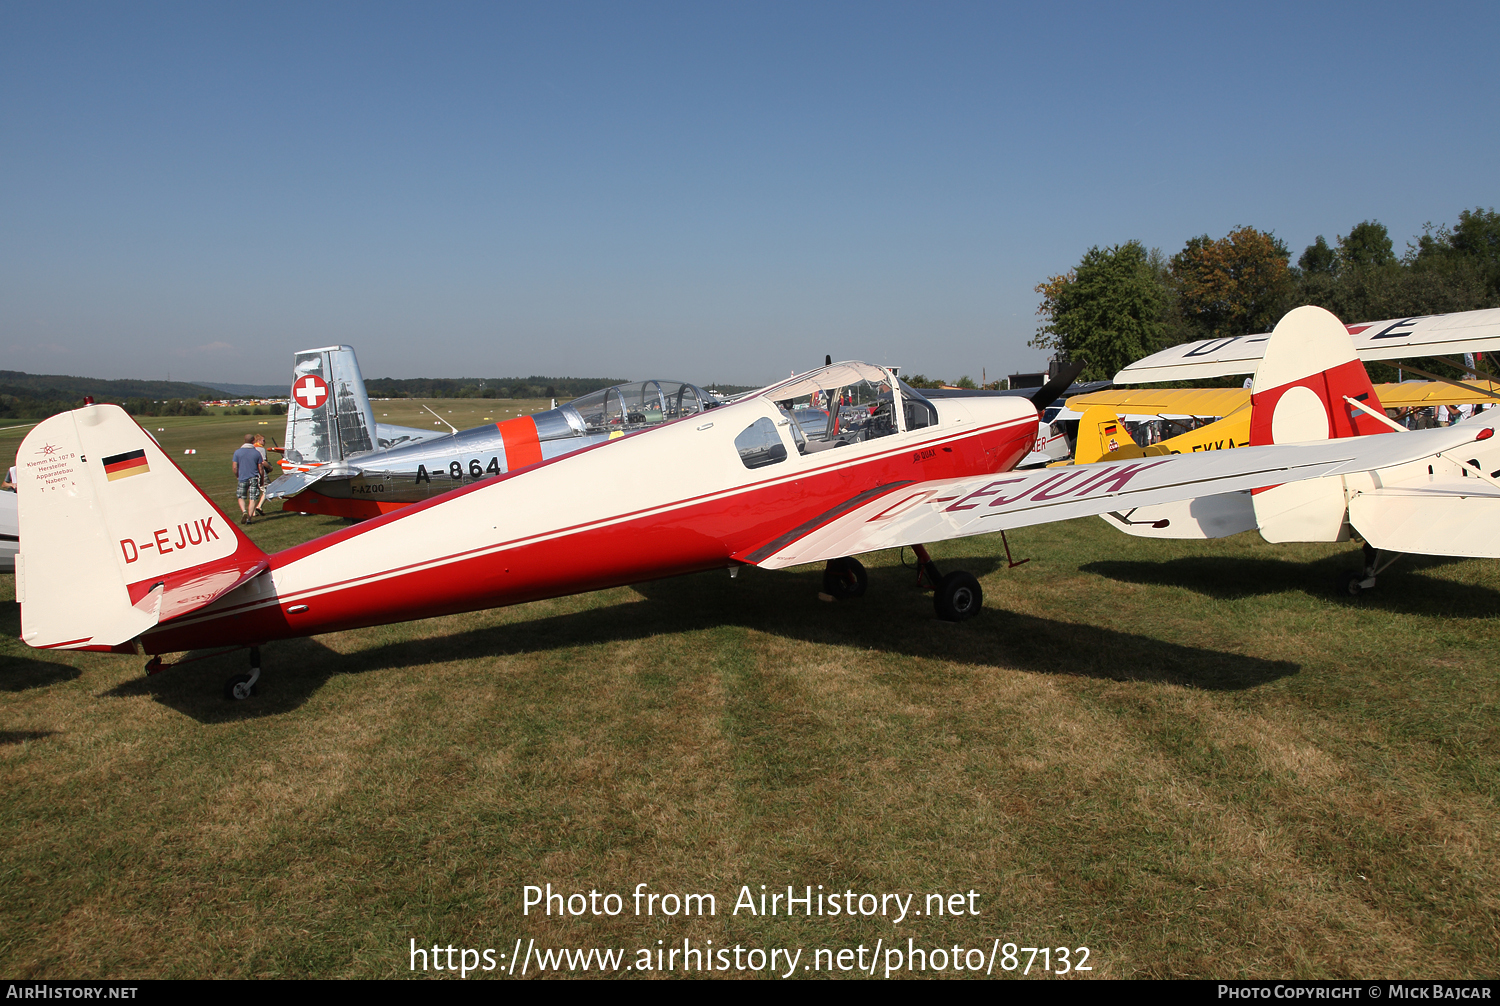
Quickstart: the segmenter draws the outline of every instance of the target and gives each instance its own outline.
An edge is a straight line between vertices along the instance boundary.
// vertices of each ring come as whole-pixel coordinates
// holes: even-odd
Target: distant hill
[[[44,397],[81,397],[91,395],[98,399],[102,396],[110,399],[143,398],[154,400],[218,398],[220,394],[214,387],[195,383],[133,380],[107,380],[58,375],[33,375],[22,372],[0,370],[0,393]]]
[[[130,380],[107,380],[60,375],[33,375],[22,372],[0,371],[0,419],[40,419],[82,406],[87,396],[98,402],[120,404],[133,414],[194,414],[201,411],[200,401],[222,397],[222,393],[208,386],[181,382]]]

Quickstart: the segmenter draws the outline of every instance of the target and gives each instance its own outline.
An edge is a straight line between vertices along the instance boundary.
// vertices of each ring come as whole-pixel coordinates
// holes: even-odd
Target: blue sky
[[[1494,70],[1499,4],[776,4],[1,4],[0,21],[0,370],[280,384],[298,347],[352,343],[368,376],[621,375],[759,384],[834,358],[860,358],[945,377],[1035,369],[1036,283],[1075,264],[1089,246],[1135,239],[1173,254],[1190,236],[1250,225],[1276,232],[1294,251],[1370,217],[1387,224],[1399,249],[1428,222],[1452,222],[1461,209],[1500,204],[1500,77]]]

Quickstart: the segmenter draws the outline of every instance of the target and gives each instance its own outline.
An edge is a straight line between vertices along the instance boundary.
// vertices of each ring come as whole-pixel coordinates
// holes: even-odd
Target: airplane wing
[[[1393,552],[1471,557],[1500,557],[1500,488],[1480,478],[1450,478],[1415,487],[1388,487],[1360,493],[1352,498],[1349,505],[1350,521],[1375,548]]]
[[[1239,388],[1225,389],[1117,388],[1073,397],[1068,400],[1068,408],[1080,413],[1093,406],[1103,406],[1122,416],[1177,418],[1226,416],[1249,402],[1249,390]],[[1500,396],[1500,384],[1477,380],[1465,382],[1466,388],[1435,381],[1411,381],[1377,384],[1373,387],[1383,407],[1390,408],[1416,408],[1446,405],[1492,403]]]
[[[1068,408],[1081,413],[1090,407],[1103,406],[1122,416],[1132,415],[1176,418],[1225,416],[1249,402],[1248,389],[1132,389],[1118,388],[1073,397],[1068,400]]]
[[[1443,315],[1408,317],[1346,326],[1352,336],[1358,358],[1367,361],[1423,357],[1456,353],[1500,350],[1500,308]],[[1264,334],[1211,339],[1172,347],[1129,365],[1114,376],[1115,384],[1132,384],[1197,379],[1254,373],[1271,334]]]
[[[1027,471],[1013,471],[990,476],[898,484],[868,492],[736,559],[769,568],[780,568],[883,549],[992,532],[1018,527],[1336,475],[1363,472],[1408,463],[1491,436],[1500,414],[1491,420],[1388,437],[1360,437],[1324,442],[1246,448]]]
[[[386,450],[415,443],[423,442],[433,439],[437,436],[448,436],[447,431],[440,431],[436,434],[432,430],[406,427],[376,422],[376,438],[379,449]]]
[[[1474,381],[1464,382],[1469,390],[1439,381],[1407,381],[1397,384],[1377,384],[1374,388],[1382,406],[1389,408],[1415,408],[1467,404],[1493,404],[1500,395],[1500,384],[1488,381]]]

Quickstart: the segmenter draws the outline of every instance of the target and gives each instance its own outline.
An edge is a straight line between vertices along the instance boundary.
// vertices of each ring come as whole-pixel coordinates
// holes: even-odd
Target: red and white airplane
[[[743,564],[774,568],[826,561],[825,591],[846,598],[864,591],[863,568],[850,556],[881,548],[916,546],[942,618],[961,620],[980,612],[980,584],[965,571],[938,576],[921,543],[1128,508],[1413,462],[1494,434],[1492,425],[1301,445],[1264,447],[1021,472],[1011,470],[1033,448],[1039,406],[1060,388],[1042,389],[1036,400],[997,398],[928,401],[884,368],[848,361],[799,375],[714,410],[676,420],[481,482],[268,556],[192,483],[123,410],[102,404],[55,416],[38,425],[21,446],[20,520],[24,532],[16,576],[24,642],[36,647],[160,655],[208,647],[251,647],[251,670],[226,684],[230,698],[248,697],[259,675],[258,645],[274,640],[480,609]],[[826,411],[824,430],[807,430],[793,415]]]

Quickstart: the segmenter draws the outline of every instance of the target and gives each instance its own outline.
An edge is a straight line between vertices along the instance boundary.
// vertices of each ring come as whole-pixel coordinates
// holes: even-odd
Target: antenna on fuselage
[[[831,358],[831,354],[827,354],[829,355],[825,355],[825,366],[831,365],[832,361]]]
[[[438,420],[448,426],[451,431],[456,434],[459,431],[450,423],[428,406],[424,405],[423,408],[424,408],[438,418]]]
[[[1062,368],[1057,377],[1047,382],[1032,396],[1031,401],[1039,414],[1061,397],[1074,382],[1086,365],[1087,361],[1080,359]]]

